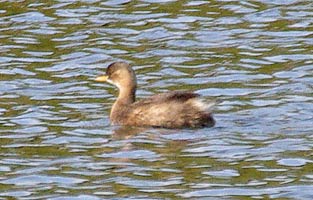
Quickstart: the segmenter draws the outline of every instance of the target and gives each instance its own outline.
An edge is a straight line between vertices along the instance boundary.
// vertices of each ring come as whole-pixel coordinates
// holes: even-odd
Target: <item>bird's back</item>
[[[139,101],[127,106],[121,110],[117,121],[116,119],[116,124],[124,125],[137,126],[147,126],[160,127],[171,128],[194,127],[213,126],[215,122],[212,116],[211,111],[213,103],[205,103],[200,95],[192,92],[178,91],[172,91],[174,92],[169,92],[155,95],[145,99]],[[114,118],[110,120],[114,122]]]

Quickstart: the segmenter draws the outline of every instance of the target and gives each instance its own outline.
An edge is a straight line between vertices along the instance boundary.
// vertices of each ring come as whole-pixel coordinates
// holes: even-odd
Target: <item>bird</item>
[[[98,76],[94,81],[103,82],[107,82],[117,87],[119,91],[116,101],[113,103],[110,114],[110,121],[112,125],[143,127],[154,127],[174,129],[189,128],[211,127],[215,125],[215,120],[213,117],[212,111],[215,104],[215,101],[208,101],[198,94],[191,91],[184,91],[180,90],[167,92],[153,95],[150,97],[137,101],[136,100],[137,78],[134,70],[127,62],[113,62],[107,67],[105,75]]]

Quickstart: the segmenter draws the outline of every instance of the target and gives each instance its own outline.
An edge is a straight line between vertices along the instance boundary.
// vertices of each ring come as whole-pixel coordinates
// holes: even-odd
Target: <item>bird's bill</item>
[[[102,82],[106,82],[108,80],[108,76],[104,75],[102,76],[100,76],[95,79],[95,81]]]

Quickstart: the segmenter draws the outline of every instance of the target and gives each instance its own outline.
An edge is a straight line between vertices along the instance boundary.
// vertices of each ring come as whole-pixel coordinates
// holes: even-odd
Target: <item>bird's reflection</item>
[[[154,154],[158,157],[162,156],[163,154],[168,155],[176,154],[186,146],[190,141],[177,139],[178,140],[172,139],[168,140],[163,136],[170,134],[176,134],[180,130],[167,129],[163,129],[142,127],[120,126],[118,127],[114,127],[113,132],[111,139],[109,143],[113,144],[117,143],[117,148],[111,148],[110,147],[111,151],[105,153],[105,157],[109,158],[108,161],[113,162],[118,162],[122,165],[118,166],[121,167],[124,165],[121,163],[132,163],[136,160],[146,160],[151,158],[146,158],[146,155],[142,155],[143,157],[136,155],[132,155],[129,157],[130,153],[143,151],[150,152]],[[123,156],[123,151],[125,153]],[[112,147],[112,145],[109,146]]]
[[[148,130],[150,129],[148,128],[143,127],[125,126],[117,126],[119,127],[115,127],[114,131],[113,129],[112,139],[114,140],[118,140],[129,139],[135,136]]]

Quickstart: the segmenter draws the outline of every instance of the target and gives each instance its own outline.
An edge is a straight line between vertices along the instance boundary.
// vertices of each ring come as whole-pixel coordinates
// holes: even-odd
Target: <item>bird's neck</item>
[[[134,88],[121,89],[119,90],[119,94],[117,99],[113,105],[111,110],[110,117],[111,121],[118,124],[121,119],[120,120],[120,115],[124,113],[124,111],[128,109],[129,105],[135,102],[135,97],[136,87],[132,87]]]
[[[119,94],[117,99],[116,102],[117,103],[126,105],[131,104],[135,102],[135,96],[136,88],[134,85],[133,87],[121,88],[119,90]]]

